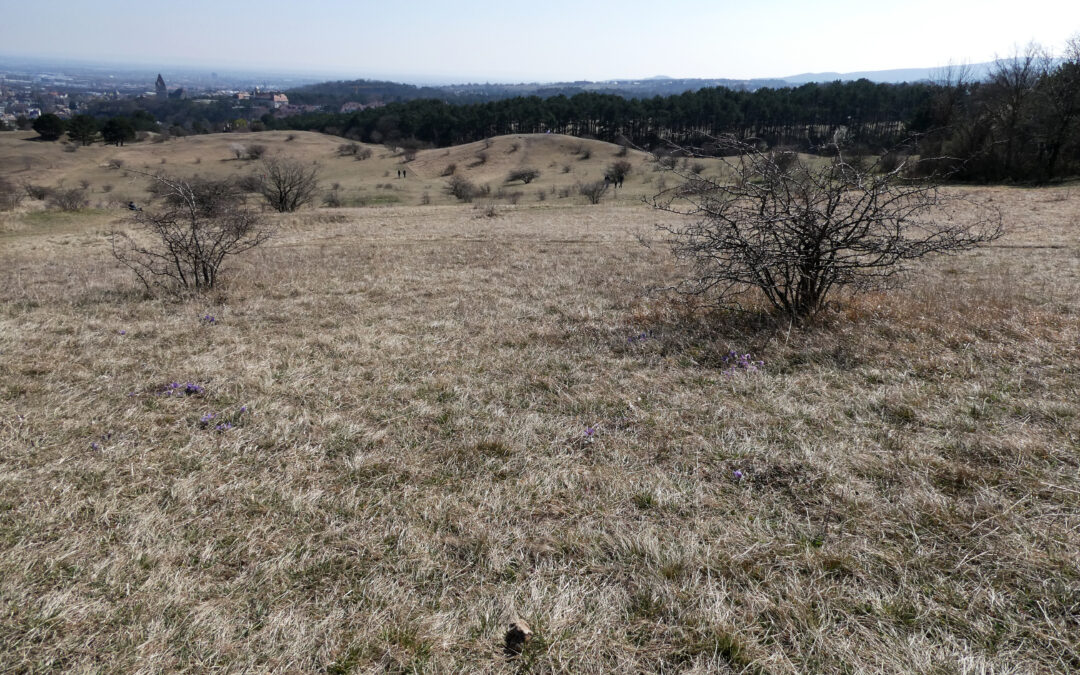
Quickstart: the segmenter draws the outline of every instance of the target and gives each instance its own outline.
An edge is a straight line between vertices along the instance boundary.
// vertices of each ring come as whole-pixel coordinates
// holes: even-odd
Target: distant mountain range
[[[846,73],[829,72],[817,73],[806,73],[779,78],[790,85],[799,85],[811,82],[851,81],[861,79],[865,79],[878,83],[892,83],[925,81],[938,79],[942,73],[946,71],[948,67],[938,67],[934,68],[911,68],[871,71],[862,71]],[[972,79],[982,79],[988,74],[994,62],[984,62],[975,64],[967,64],[963,67]]]

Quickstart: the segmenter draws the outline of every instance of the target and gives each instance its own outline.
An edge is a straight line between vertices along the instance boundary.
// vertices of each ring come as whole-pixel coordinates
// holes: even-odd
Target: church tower
[[[155,83],[156,97],[159,100],[166,100],[168,97],[168,90],[161,74],[159,74]]]

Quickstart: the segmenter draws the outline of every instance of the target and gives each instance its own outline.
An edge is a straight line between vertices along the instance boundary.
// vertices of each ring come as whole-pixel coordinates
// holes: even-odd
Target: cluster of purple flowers
[[[173,381],[160,393],[165,396],[184,396],[199,395],[203,394],[205,390],[202,386],[192,382],[181,383]]]
[[[586,438],[591,438],[595,435],[596,431],[595,427],[590,426],[585,429],[584,434]]]
[[[216,424],[214,420],[219,419],[219,413],[209,412],[200,417],[199,423],[200,427],[206,429],[212,429],[219,432],[225,432],[235,427],[234,422],[238,423],[241,416],[248,412],[248,408],[244,404],[236,413],[226,416],[224,414]]]
[[[748,373],[755,372],[764,366],[764,360],[753,360],[752,355],[748,353],[744,354],[740,354],[734,350],[732,350],[722,358],[723,363],[727,366],[725,373],[731,375],[741,371]]]
[[[641,333],[627,338],[627,342],[631,344],[635,342],[647,340],[649,336],[645,331]]]
[[[207,314],[200,318],[202,323],[209,324],[216,324],[216,318],[211,315]]]

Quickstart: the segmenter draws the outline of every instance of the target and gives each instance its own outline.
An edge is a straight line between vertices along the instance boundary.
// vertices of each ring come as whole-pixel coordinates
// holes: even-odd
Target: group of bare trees
[[[978,81],[967,68],[960,67],[947,69],[925,114],[914,126],[925,134],[918,151],[925,155],[943,157],[935,169],[947,168],[963,179],[990,181],[1045,181],[1080,171],[1080,35],[1068,41],[1064,54],[1058,58],[1035,43],[1007,58],[997,59],[986,79]]]

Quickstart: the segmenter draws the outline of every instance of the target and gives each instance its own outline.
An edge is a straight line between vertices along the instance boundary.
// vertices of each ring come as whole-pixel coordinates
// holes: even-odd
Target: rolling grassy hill
[[[922,264],[905,288],[845,299],[808,327],[721,314],[642,289],[680,279],[652,224],[673,217],[643,207],[636,197],[674,179],[631,152],[636,169],[620,194],[594,207],[558,191],[601,174],[617,147],[551,136],[507,137],[465,147],[420,152],[397,180],[402,159],[377,146],[366,161],[335,157],[339,139],[304,133],[206,137],[73,152],[0,133],[0,175],[37,184],[91,184],[93,208],[61,215],[32,200],[0,216],[0,668],[17,672],[748,672],[1067,672],[1080,668],[1080,423],[1076,403],[1080,395],[1080,193],[1068,186],[1045,189],[955,188],[1002,207],[1009,233],[992,247]],[[179,299],[148,295],[109,255],[108,229],[129,227],[122,202],[145,197],[145,179],[125,168],[223,177],[253,170],[228,150],[238,139],[319,164],[323,179],[351,195],[393,194],[397,203],[267,215],[277,236],[234,262],[221,289]],[[531,164],[544,172],[515,206],[502,197],[494,217],[441,193],[448,165],[495,190],[509,169]],[[517,616],[535,631],[521,656],[503,654],[504,633]],[[732,349],[765,362],[752,372],[723,359]]]

